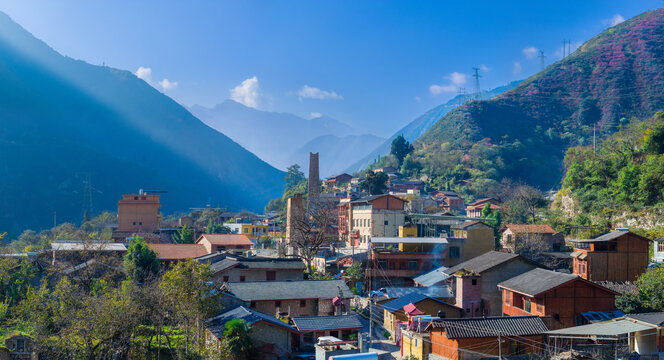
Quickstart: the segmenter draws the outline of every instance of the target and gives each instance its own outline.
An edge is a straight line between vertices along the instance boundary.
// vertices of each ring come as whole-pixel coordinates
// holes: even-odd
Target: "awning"
[[[581,254],[579,257],[578,255],[578,259],[582,260],[586,259],[587,255],[588,254],[583,253],[585,254]]]
[[[343,303],[343,299],[342,299],[337,296],[338,297],[334,297],[332,300],[333,305],[338,306],[338,305],[342,305]]]
[[[637,323],[627,320],[618,320],[616,321],[611,321],[567,328],[546,332],[546,334],[551,337],[568,338],[580,338],[603,339],[614,340],[620,336],[635,332],[656,329],[656,326],[650,326]]]
[[[576,251],[574,252],[573,252],[569,255],[572,257],[577,257],[583,253],[580,251]]]
[[[403,308],[406,314],[407,314],[410,316],[426,315],[425,314],[425,313],[418,309],[413,303],[406,304]]]

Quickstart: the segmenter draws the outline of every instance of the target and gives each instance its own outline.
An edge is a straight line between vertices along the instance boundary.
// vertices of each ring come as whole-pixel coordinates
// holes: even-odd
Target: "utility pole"
[[[563,60],[566,56],[566,52],[567,40],[563,40],[563,46],[562,50],[563,50],[562,56]]]
[[[478,74],[480,69],[476,67],[473,68],[474,88],[474,96],[475,100],[481,100],[481,96],[479,78],[482,76]]]
[[[54,211],[53,219],[54,223],[53,222],[53,227],[56,227],[57,223],[57,213],[58,212]]]
[[[544,70],[544,60],[546,56],[544,54],[543,50],[540,50],[539,53],[538,57],[540,58],[540,62],[541,70]]]
[[[498,360],[501,360],[502,358],[502,343],[501,334],[502,333],[498,332]]]

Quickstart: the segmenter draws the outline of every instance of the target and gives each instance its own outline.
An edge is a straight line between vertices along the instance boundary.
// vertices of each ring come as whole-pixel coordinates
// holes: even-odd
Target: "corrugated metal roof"
[[[545,333],[548,329],[539,316],[507,316],[505,317],[491,317],[481,318],[453,319],[435,320],[428,326],[431,328],[444,328],[448,339],[467,338],[490,337],[497,337],[499,334],[503,336],[518,336],[537,335]]]
[[[363,327],[357,315],[351,314],[352,315],[330,316],[318,316],[296,317],[292,318],[293,322],[298,330],[302,332],[331,330],[344,329],[358,329]]]
[[[121,243],[95,243],[73,242],[52,242],[51,245],[52,250],[59,251],[127,251],[127,247]]]
[[[425,287],[431,286],[440,283],[451,276],[443,272],[449,268],[442,266],[425,273],[413,278],[417,283]]]
[[[613,337],[634,332],[647,330],[656,328],[654,326],[650,326],[637,323],[627,320],[616,320],[618,321],[613,321],[597,323],[550,331],[546,333],[551,336],[570,337],[574,336],[585,337],[602,336]]]
[[[448,242],[447,238],[435,237],[371,237],[371,243],[389,243],[393,244],[398,243],[415,244],[426,243],[443,244],[447,244]]]
[[[649,313],[630,314],[625,317],[646,323],[659,326],[664,326],[664,312],[653,312]]]
[[[611,311],[595,311],[581,312],[581,316],[585,318],[589,323],[593,323],[611,320],[617,318],[625,316],[624,312],[617,310]]]
[[[390,312],[394,312],[395,311],[400,310],[406,305],[410,303],[414,303],[415,304],[425,299],[430,298],[424,294],[413,292],[388,302],[382,305],[384,309]]]

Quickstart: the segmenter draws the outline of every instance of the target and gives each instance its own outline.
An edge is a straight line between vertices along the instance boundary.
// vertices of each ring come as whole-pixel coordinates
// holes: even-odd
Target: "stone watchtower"
[[[315,203],[319,197],[320,188],[319,167],[319,153],[310,153],[309,166],[308,189],[308,199],[309,209],[311,209],[311,202]]]

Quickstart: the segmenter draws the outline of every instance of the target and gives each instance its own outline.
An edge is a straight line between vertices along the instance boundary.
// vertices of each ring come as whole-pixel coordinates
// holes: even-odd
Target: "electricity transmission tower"
[[[464,102],[465,104],[466,98],[466,91],[465,87],[462,87],[458,89],[457,93],[459,100],[459,106],[463,105]]]
[[[479,78],[482,76],[478,74],[480,69],[476,67],[473,68],[474,88],[474,99],[477,100],[481,100],[481,96]]]

